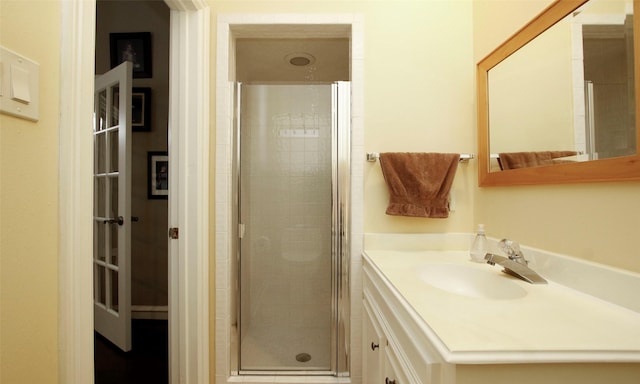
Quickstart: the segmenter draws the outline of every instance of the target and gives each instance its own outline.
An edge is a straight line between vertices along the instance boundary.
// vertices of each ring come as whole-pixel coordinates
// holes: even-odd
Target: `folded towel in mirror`
[[[499,153],[498,162],[502,170],[516,169],[521,168],[541,166],[559,163],[563,162],[556,159],[560,158],[577,155],[576,151],[539,151],[535,152],[521,152]]]

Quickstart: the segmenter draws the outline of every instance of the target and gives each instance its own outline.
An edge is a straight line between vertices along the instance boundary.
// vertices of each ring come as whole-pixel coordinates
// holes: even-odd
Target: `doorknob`
[[[106,224],[117,224],[121,227],[124,223],[124,218],[121,216],[119,216],[116,218],[105,219],[103,222]]]

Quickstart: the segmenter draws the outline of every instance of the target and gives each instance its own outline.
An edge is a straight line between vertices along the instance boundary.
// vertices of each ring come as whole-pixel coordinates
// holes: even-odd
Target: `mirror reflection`
[[[634,79],[633,0],[590,0],[488,71],[488,109],[490,172],[511,169],[596,160],[637,154]]]

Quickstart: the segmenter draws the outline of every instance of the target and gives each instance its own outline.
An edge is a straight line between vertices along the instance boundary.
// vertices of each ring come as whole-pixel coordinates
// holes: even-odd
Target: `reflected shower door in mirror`
[[[492,156],[491,171],[636,155],[633,28],[633,3],[629,0],[591,0],[568,15],[491,69],[488,74],[490,151]]]

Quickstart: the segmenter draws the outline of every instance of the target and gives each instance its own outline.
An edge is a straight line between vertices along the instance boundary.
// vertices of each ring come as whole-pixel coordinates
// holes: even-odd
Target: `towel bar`
[[[460,157],[459,162],[463,163],[467,163],[470,159],[474,159],[476,155],[472,154],[466,154],[462,153],[464,154],[460,154]],[[379,159],[380,155],[379,153],[375,152],[370,152],[372,153],[367,153],[367,161],[371,162],[375,162]]]

